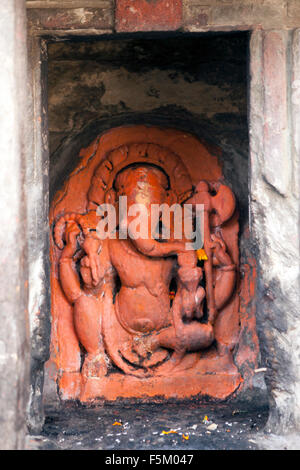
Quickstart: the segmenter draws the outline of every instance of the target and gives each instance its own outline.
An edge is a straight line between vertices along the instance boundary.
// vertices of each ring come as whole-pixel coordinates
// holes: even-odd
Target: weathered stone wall
[[[49,204],[49,177],[47,101],[47,68],[46,53],[47,49],[45,41],[39,38],[29,38],[28,45],[28,72],[29,92],[28,123],[35,123],[33,131],[30,136],[28,147],[26,176],[27,196],[27,215],[28,261],[29,296],[28,305],[30,321],[31,345],[31,372],[30,399],[28,405],[27,422],[29,429],[33,432],[40,432],[44,421],[42,401],[42,394],[44,378],[44,362],[49,358],[50,322],[49,267],[50,263],[47,255],[49,248],[49,226],[48,222]]]
[[[129,1],[64,0],[59,2],[52,0],[32,0],[28,3],[29,30],[32,38],[44,36],[54,39],[81,36],[102,36],[106,34],[145,31],[164,31],[193,32],[253,30],[251,44],[250,126],[251,182],[250,186],[251,226],[252,242],[259,259],[258,321],[264,362],[267,368],[267,380],[270,397],[271,410],[269,428],[277,432],[286,432],[300,427],[299,406],[300,395],[299,388],[299,290],[299,130],[298,99],[300,87],[299,70],[299,44],[300,4],[298,0],[213,0],[206,2],[199,0],[152,0]],[[36,198],[44,205],[44,193],[37,191]],[[41,115],[36,117],[37,128],[41,119]],[[44,131],[39,133],[47,143]],[[57,133],[55,145],[59,144],[59,137]],[[38,156],[39,144],[36,152]]]
[[[202,31],[249,30],[260,28],[265,30],[277,28],[294,28],[300,25],[300,5],[299,0],[146,0],[27,0],[30,24],[35,30],[46,31],[57,31],[57,35],[62,35],[68,30],[74,33],[84,34],[83,32],[94,34],[102,34],[106,31],[126,32],[147,31]]]
[[[1,62],[0,85],[0,142],[1,160],[0,183],[0,203],[2,230],[0,236],[0,307],[1,311],[0,334],[0,449],[20,449],[24,446],[25,426],[25,410],[28,398],[29,382],[29,326],[27,305],[28,271],[27,273],[26,198],[24,182],[26,165],[26,145],[28,128],[25,128],[24,116],[26,109],[26,25],[24,2],[15,0],[8,2],[1,0],[0,35],[0,58]]]
[[[266,376],[271,402],[271,408],[268,429],[278,432],[287,432],[296,428],[300,430],[300,309],[299,204],[300,195],[299,188],[299,73],[299,30],[292,33],[284,31],[274,31],[266,33],[259,31],[253,34],[251,42],[251,106],[250,110],[251,200],[251,224],[253,240],[257,250],[259,265],[259,283],[257,295],[257,314],[262,353],[267,370]]]

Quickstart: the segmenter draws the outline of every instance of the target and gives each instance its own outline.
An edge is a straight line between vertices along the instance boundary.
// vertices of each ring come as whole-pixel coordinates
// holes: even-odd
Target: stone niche
[[[100,400],[114,401],[120,399],[154,401],[193,399],[206,400],[244,399],[260,405],[266,401],[265,385],[259,370],[260,354],[255,322],[256,252],[252,247],[248,226],[248,136],[247,111],[248,33],[111,39],[49,44],[48,80],[50,147],[50,227],[52,326],[50,359],[46,365],[45,400],[55,393],[56,382],[60,399],[90,403]],[[196,251],[183,252],[177,241],[149,240],[119,239],[120,227],[115,239],[99,241],[96,234],[97,208],[105,202],[116,204],[119,196],[124,195],[135,202],[146,195],[149,202],[191,204],[204,204],[204,246]]]

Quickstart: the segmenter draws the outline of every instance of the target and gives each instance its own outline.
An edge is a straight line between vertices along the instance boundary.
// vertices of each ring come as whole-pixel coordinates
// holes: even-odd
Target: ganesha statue
[[[82,160],[52,203],[50,216],[53,236],[51,241],[52,285],[52,362],[56,365],[58,386],[63,397],[77,399],[83,402],[99,399],[173,397],[182,398],[207,395],[217,398],[225,398],[236,390],[242,380],[235,364],[233,355],[238,335],[238,216],[233,192],[224,182],[218,158],[193,136],[176,130],[142,126],[131,126],[114,129],[99,137],[81,154]],[[153,211],[153,207],[168,208],[169,218],[162,218],[161,212]],[[195,228],[201,228],[200,243]],[[137,218],[137,206],[142,211]]]

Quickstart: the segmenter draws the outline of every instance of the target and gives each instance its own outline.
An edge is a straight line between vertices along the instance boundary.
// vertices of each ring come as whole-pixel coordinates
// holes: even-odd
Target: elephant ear
[[[224,185],[220,185],[217,192],[215,196],[213,196],[211,200],[212,206],[215,212],[213,219],[211,222],[213,226],[222,225],[232,217],[235,211],[236,205],[236,200],[233,192],[228,186]]]

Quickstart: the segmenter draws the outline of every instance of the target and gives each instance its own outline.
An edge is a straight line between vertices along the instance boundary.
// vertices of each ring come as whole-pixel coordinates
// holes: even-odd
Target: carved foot
[[[84,362],[82,369],[82,375],[88,377],[102,377],[106,375],[107,373],[107,365],[105,355],[104,353],[100,353],[96,355],[94,354],[88,354],[85,359]]]
[[[179,350],[174,350],[174,351],[170,359],[170,372],[171,372],[179,366],[184,358],[185,354],[185,350],[177,349]]]
[[[159,345],[155,340],[155,339],[152,334],[148,336],[138,337],[134,338],[133,347],[136,352],[141,358],[145,359],[150,354],[148,353],[153,353],[159,346]]]
[[[227,364],[227,368],[230,370],[231,369],[236,369],[233,358],[233,351],[234,347],[231,345],[227,345],[223,343],[217,342],[216,341],[217,351],[221,360],[224,361],[224,364]]]

